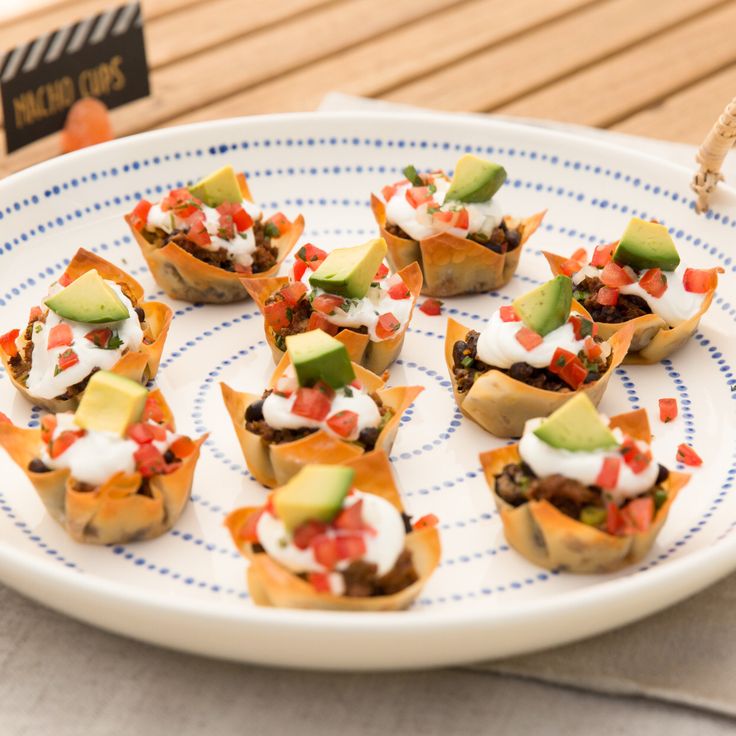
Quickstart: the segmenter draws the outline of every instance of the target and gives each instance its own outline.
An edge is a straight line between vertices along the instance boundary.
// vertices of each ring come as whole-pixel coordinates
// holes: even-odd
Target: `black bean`
[[[521,240],[521,236],[518,230],[509,230],[506,234],[506,241],[508,250],[512,250],[518,246]]]
[[[145,311],[141,308],[136,306],[135,311],[141,323],[145,322],[146,318]]]
[[[524,380],[530,378],[534,372],[534,367],[525,362],[518,362],[513,364],[509,369],[509,375],[516,380]]]
[[[656,485],[661,485],[665,481],[666,481],[669,476],[669,470],[664,466],[660,464],[659,466],[658,475],[656,481]]]
[[[358,442],[362,444],[367,451],[373,450],[379,434],[379,430],[373,426],[362,430],[358,438]]]
[[[245,414],[245,418],[246,422],[260,421],[264,418],[263,411],[263,400],[259,400],[250,404],[247,408]]]
[[[38,458],[33,458],[30,462],[28,466],[28,470],[35,473],[45,473],[50,472],[50,468],[45,465],[42,460]]]
[[[177,459],[174,453],[169,449],[168,448],[164,454],[164,460],[168,463],[173,463]]]
[[[453,347],[453,361],[456,366],[460,366],[464,357],[466,357],[465,351],[467,348],[467,343],[461,340],[456,342]]]
[[[404,524],[405,532],[407,534],[411,533],[413,530],[411,519],[412,517],[404,512],[401,513],[402,520]]]

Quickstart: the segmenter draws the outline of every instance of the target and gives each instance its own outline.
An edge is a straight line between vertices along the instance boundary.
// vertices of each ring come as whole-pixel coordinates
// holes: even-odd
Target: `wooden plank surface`
[[[736,0],[428,0],[148,0],[143,0],[152,96],[110,113],[117,136],[168,125],[253,113],[314,109],[327,92],[335,90],[443,110],[492,111],[593,125],[698,144],[727,101],[736,94]],[[28,0],[14,16],[0,7],[0,51],[118,3],[114,0]],[[59,136],[51,136],[10,156],[0,155],[0,176],[57,154]]]

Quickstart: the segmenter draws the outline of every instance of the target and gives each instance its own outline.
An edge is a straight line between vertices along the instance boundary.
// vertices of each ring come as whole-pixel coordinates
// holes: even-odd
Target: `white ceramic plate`
[[[306,239],[326,248],[359,243],[376,233],[368,203],[370,191],[399,178],[403,165],[452,168],[462,151],[478,152],[504,164],[511,178],[499,195],[507,212],[523,216],[548,207],[545,225],[530,241],[515,279],[500,293],[448,300],[444,311],[478,328],[492,309],[549,277],[541,247],[564,252],[615,239],[630,216],[656,217],[671,228],[685,263],[699,267],[721,265],[726,269],[715,302],[690,344],[667,362],[617,371],[601,407],[610,414],[642,406],[651,412],[657,458],[673,467],[676,445],[691,442],[706,461],[678,499],[652,553],[642,565],[611,576],[555,575],[534,567],[508,548],[479,468],[478,453],[500,443],[456,411],[442,355],[445,318],[417,313],[390,381],[426,386],[399,431],[393,461],[410,514],[436,513],[440,517],[444,560],[413,609],[401,613],[356,615],[258,609],[247,598],[243,561],[233,550],[222,523],[226,511],[262,500],[265,492],[248,476],[216,385],[220,380],[255,393],[262,389],[273,368],[258,311],[251,301],[224,307],[178,304],[158,381],[185,432],[211,434],[197,470],[192,500],[174,532],[152,542],[101,548],[74,544],[47,515],[24,477],[5,455],[0,455],[0,578],[26,595],[94,625],[170,647],[246,661],[313,668],[402,668],[457,663],[519,653],[576,639],[632,621],[695,592],[736,567],[736,499],[731,488],[736,471],[735,352],[734,262],[728,252],[736,238],[736,195],[723,187],[709,216],[694,215],[688,170],[603,144],[527,127],[442,116],[360,114],[276,116],[224,121],[145,134],[51,161],[0,182],[0,333],[19,325],[80,245],[129,269],[153,297],[162,298],[121,218],[141,195],[152,199],[227,162],[247,172],[252,191],[265,210],[306,215]],[[0,381],[0,407],[18,423],[36,425],[40,414],[15,394],[4,375]],[[657,420],[657,398],[677,396],[681,417],[665,426]]]

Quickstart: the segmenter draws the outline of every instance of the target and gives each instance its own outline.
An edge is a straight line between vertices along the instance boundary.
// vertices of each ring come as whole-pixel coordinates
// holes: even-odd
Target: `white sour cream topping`
[[[637,474],[624,462],[621,453],[617,450],[600,450],[588,452],[571,451],[550,446],[535,435],[534,430],[542,423],[542,418],[527,420],[519,446],[520,456],[531,468],[537,476],[542,477],[557,474],[576,480],[585,485],[595,485],[605,458],[618,458],[621,462],[617,485],[613,490],[607,491],[617,505],[621,505],[627,499],[635,497],[647,491],[655,485],[658,474],[658,465],[653,459],[643,471]],[[612,430],[618,442],[622,444],[624,437],[620,430],[617,428]],[[636,441],[637,446],[645,452],[649,447],[645,442]]]
[[[394,506],[384,499],[376,495],[356,490],[345,499],[343,508],[348,508],[359,500],[363,499],[362,516],[363,520],[375,533],[367,532],[364,536],[366,551],[361,560],[377,565],[378,576],[386,574],[393,568],[405,545],[405,530],[403,520]],[[261,515],[257,525],[257,535],[259,542],[270,557],[294,573],[325,572],[326,570],[315,558],[312,549],[301,550],[294,545],[291,536],[286,530],[281,520],[266,512]],[[350,561],[342,560],[336,566],[336,570],[343,570],[349,566]],[[337,578],[334,584],[340,585],[342,581],[341,576],[331,576],[331,586],[333,577]],[[333,587],[333,591],[339,595],[342,591]],[[335,530],[330,530],[328,534],[335,534]]]
[[[446,231],[464,238],[470,233],[482,233],[489,237],[503,219],[503,212],[497,200],[493,198],[485,202],[475,203],[464,203],[455,201],[443,202],[451,183],[445,175],[434,174],[434,184],[437,189],[433,196],[434,202],[439,205],[441,211],[452,211],[463,208],[467,210],[469,218],[468,228],[450,227],[434,219],[428,211],[429,203],[421,205],[415,209],[406,198],[406,191],[413,186],[409,183],[398,187],[395,193],[386,204],[386,222],[399,227],[415,241]]]
[[[68,449],[53,460],[48,453],[48,448],[44,445],[41,452],[41,459],[47,467],[54,469],[69,468],[72,477],[81,482],[97,486],[103,483],[117,472],[134,473],[136,468],[134,454],[140,446],[134,441],[108,432],[88,430],[84,436],[76,440]],[[52,438],[58,437],[65,430],[79,431],[80,427],[76,424],[72,413],[56,414],[57,425]],[[166,430],[166,440],[152,443],[163,454],[178,436]]]
[[[202,204],[202,211],[205,216],[204,225],[211,238],[211,243],[202,248],[216,251],[222,248],[226,250],[235,263],[245,266],[250,266],[253,262],[252,254],[256,249],[256,242],[253,227],[240,233],[236,232],[234,238],[230,240],[222,238],[217,234],[220,228],[219,221],[220,216],[216,209]],[[189,225],[175,215],[174,210],[164,211],[158,202],[150,208],[147,219],[147,224],[153,228],[158,228],[170,234],[174,229],[188,229]],[[241,205],[254,221],[261,216],[261,211],[256,205],[246,200],[242,200]]]
[[[549,366],[556,349],[561,348],[576,355],[584,348],[584,339],[578,341],[575,337],[573,326],[568,322],[544,336],[541,344],[531,350],[524,348],[516,338],[516,334],[524,326],[522,321],[504,322],[501,318],[499,309],[492,314],[488,323],[480,333],[477,345],[477,356],[483,362],[491,366],[507,369],[517,362],[525,362],[534,367],[541,368]],[[603,359],[607,358],[610,350],[608,343],[602,342],[601,346]]]
[[[674,271],[661,271],[667,282],[667,288],[661,297],[654,297],[643,289],[638,282],[619,287],[620,293],[639,296],[644,299],[652,311],[659,316],[671,327],[677,326],[697,313],[701,307],[706,294],[686,291],[683,280],[685,268],[681,266]],[[572,276],[573,284],[578,284],[586,277],[600,278],[601,269],[591,265],[587,265]]]
[[[330,412],[323,422],[303,417],[292,412],[292,408],[296,399],[296,391],[287,398],[272,392],[264,401],[263,406],[264,418],[268,425],[275,429],[292,429],[311,428],[322,429],[334,436],[349,440],[357,440],[361,430],[370,427],[376,427],[380,424],[381,418],[377,405],[369,395],[362,390],[354,387],[348,387],[353,396],[347,396],[344,389],[338,389],[332,403]],[[327,423],[327,419],[339,412],[346,410],[354,412],[358,415],[357,426],[353,434],[348,437],[341,437],[333,432]]]
[[[52,399],[63,394],[69,387],[83,380],[96,368],[109,371],[125,352],[138,349],[143,339],[143,331],[131,301],[126,297],[119,286],[111,281],[106,281],[127,308],[130,318],[117,322],[98,324],[87,324],[64,319],[51,310],[48,311],[45,323],[38,322],[34,323],[32,365],[26,384],[29,391],[32,395],[45,399]],[[83,336],[91,331],[108,328],[122,340],[122,344],[116,349],[101,349]],[[63,322],[72,329],[73,341],[72,346],[61,346],[48,350],[47,345],[50,329]],[[71,347],[80,359],[78,363],[54,375],[60,355]],[[61,287],[55,286],[50,289],[49,296],[59,291]]]

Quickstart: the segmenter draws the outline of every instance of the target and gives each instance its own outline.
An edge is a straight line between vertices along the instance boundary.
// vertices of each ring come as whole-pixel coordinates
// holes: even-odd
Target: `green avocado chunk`
[[[81,323],[96,324],[121,321],[129,318],[130,314],[128,309],[108,283],[100,276],[96,269],[92,269],[75,280],[61,291],[46,300],[45,304],[60,317]]]
[[[518,297],[512,303],[515,310],[526,326],[543,336],[563,325],[569,317],[572,300],[572,283],[570,277],[559,275],[553,279]]]
[[[310,277],[310,284],[314,287],[318,287],[330,293],[350,298],[364,298],[387,251],[387,246],[384,238],[377,238],[369,241],[362,245],[348,248],[338,248],[329,253],[317,270]]]
[[[466,154],[460,158],[456,165],[451,185],[446,194],[444,202],[457,201],[469,203],[485,202],[492,198],[506,180],[507,174],[504,168],[499,165],[470,154]]]
[[[578,452],[615,449],[618,443],[610,428],[606,425],[594,405],[585,393],[577,393],[569,400],[547,418],[543,420],[534,433],[540,440],[553,447]]]
[[[233,167],[227,165],[207,176],[188,188],[192,195],[210,207],[217,207],[225,202],[236,203],[242,202],[243,198]]]
[[[674,271],[680,263],[680,258],[675,245],[666,227],[658,223],[644,220],[634,217],[630,221],[615,250],[613,256],[614,261],[620,264],[627,265],[638,271],[653,268],[659,268],[664,271]]]
[[[296,373],[299,386],[308,387],[321,380],[335,389],[346,386],[356,378],[348,352],[344,344],[320,329],[285,337],[289,356]]]
[[[107,371],[97,371],[90,379],[75,414],[74,422],[83,429],[110,432],[123,437],[130,425],[140,421],[148,395],[147,389],[129,378]]]
[[[284,485],[274,491],[273,502],[276,515],[283,523],[288,532],[292,533],[304,522],[313,520],[329,523],[336,517],[353,482],[354,472],[352,468],[335,465],[306,465]]]

